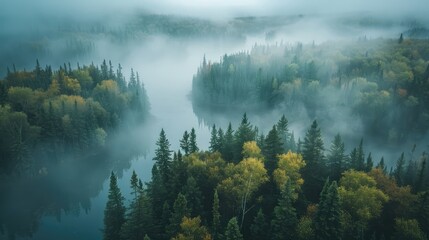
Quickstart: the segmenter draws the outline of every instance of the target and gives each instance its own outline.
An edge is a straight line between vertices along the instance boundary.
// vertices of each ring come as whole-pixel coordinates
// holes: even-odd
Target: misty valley
[[[152,240],[326,239],[429,239],[429,21],[423,17],[396,13],[383,15],[378,12],[278,12],[266,9],[264,13],[245,8],[229,7],[224,11],[215,8],[216,17],[185,4],[187,11],[166,13],[162,10],[112,8],[113,14],[59,15],[42,10],[26,23],[16,22],[14,16],[0,11],[0,109],[0,239],[58,239]]]

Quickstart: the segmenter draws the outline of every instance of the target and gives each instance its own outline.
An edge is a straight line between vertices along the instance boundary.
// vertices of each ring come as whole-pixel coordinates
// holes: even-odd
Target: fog
[[[179,149],[179,140],[185,131],[195,127],[200,149],[207,149],[209,144],[210,127],[213,123],[225,129],[230,120],[236,129],[243,113],[224,114],[212,113],[198,114],[192,106],[190,95],[192,88],[192,79],[205,56],[208,62],[217,62],[223,55],[243,51],[249,51],[254,44],[302,43],[355,40],[364,37],[369,39],[384,38],[395,38],[415,25],[428,27],[427,0],[392,1],[317,1],[247,0],[227,1],[168,0],[158,1],[141,0],[113,1],[78,0],[70,1],[42,0],[38,1],[16,0],[4,0],[0,9],[0,78],[4,77],[8,69],[33,69],[37,58],[42,66],[49,65],[56,69],[69,61],[74,69],[78,65],[99,64],[105,59],[121,65],[127,80],[131,69],[138,72],[147,92],[151,106],[151,118],[137,130],[116,136],[115,145],[107,154],[112,159],[109,165],[95,171],[83,172],[81,166],[69,166],[67,161],[40,183],[29,183],[23,180],[7,185],[11,197],[1,202],[1,210],[15,205],[14,200],[21,197],[29,189],[34,189],[36,196],[46,194],[48,199],[33,208],[27,200],[17,204],[28,211],[21,214],[23,219],[31,216],[31,223],[17,221],[5,227],[6,231],[26,236],[34,232],[33,239],[101,239],[103,211],[106,202],[108,187],[107,179],[111,170],[119,172],[121,189],[128,189],[131,173],[134,169],[144,181],[149,181],[155,144],[161,128],[165,130],[173,151]],[[353,141],[364,136],[353,134],[361,131],[362,127],[346,109],[331,109],[332,119],[341,114],[340,120],[334,128],[322,129],[325,139],[327,149],[333,137],[337,132],[345,133],[348,150],[359,144]],[[284,112],[273,111],[262,115],[248,113],[249,120],[265,134]],[[291,116],[290,127],[296,138],[303,138],[314,117],[303,112],[300,116]],[[154,15],[174,18],[163,25],[165,29],[146,29],[140,18]],[[376,163],[383,156],[388,156],[390,164],[397,159],[396,153],[391,154],[388,149],[365,144],[365,153],[372,152]],[[256,16],[257,27],[248,26],[255,22],[242,24],[236,17]],[[168,28],[184,22],[188,24],[185,33],[176,33]],[[137,157],[123,152],[140,146],[145,150]],[[52,212],[44,205],[53,204],[67,197],[67,203],[53,207],[59,212]],[[361,18],[370,18],[376,23],[366,26],[361,24]],[[327,97],[327,104],[336,101],[330,94],[324,93]],[[83,193],[72,189],[89,186]],[[216,34],[205,36],[210,29],[216,29]],[[413,143],[409,142],[403,151],[410,149]],[[419,144],[419,152],[427,147],[423,144]],[[208,26],[206,30],[195,26]],[[14,213],[10,208],[6,216]],[[73,204],[77,209],[67,209]],[[56,182],[56,187],[47,183]],[[11,186],[17,186],[15,190],[10,190]],[[322,126],[328,126],[322,119]],[[86,209],[76,214],[82,207]]]

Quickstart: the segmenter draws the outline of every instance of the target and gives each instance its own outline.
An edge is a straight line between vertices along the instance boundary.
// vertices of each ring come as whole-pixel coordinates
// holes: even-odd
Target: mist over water
[[[109,152],[110,157],[118,157],[117,162],[97,173],[74,172],[57,185],[76,190],[69,192],[52,191],[57,194],[72,195],[88,185],[92,186],[81,199],[90,199],[88,211],[83,210],[78,198],[77,209],[66,211],[60,209],[61,218],[54,217],[59,213],[39,212],[41,220],[32,239],[101,239],[104,209],[108,190],[108,175],[111,169],[120,173],[119,187],[124,190],[123,195],[130,197],[129,180],[134,169],[144,182],[150,180],[155,144],[162,127],[165,131],[174,151],[179,149],[179,143],[184,131],[195,128],[200,149],[208,149],[211,124],[225,129],[230,121],[235,129],[242,117],[242,112],[222,114],[209,113],[199,114],[193,107],[191,101],[192,79],[205,57],[208,62],[218,62],[224,54],[248,51],[255,45],[287,43],[294,46],[297,42],[318,44],[330,41],[346,41],[359,39],[396,38],[416,23],[428,27],[425,12],[427,3],[423,0],[416,0],[412,2],[394,1],[376,3],[372,1],[361,1],[354,3],[339,1],[310,1],[304,4],[278,0],[260,1],[167,1],[107,1],[102,4],[96,1],[62,1],[44,0],[40,1],[6,0],[0,12],[0,77],[6,76],[7,68],[32,69],[37,58],[42,66],[51,64],[54,69],[69,61],[72,67],[100,63],[104,60],[111,60],[114,65],[121,64],[127,79],[131,68],[138,72],[147,92],[151,106],[151,116],[146,125],[128,135],[118,137],[116,148]],[[240,22],[231,23],[235,17],[258,16],[276,16],[261,21],[260,27],[246,29],[236,35],[214,36],[205,37],[197,34],[191,37],[130,30],[134,35],[124,40],[117,36],[135,23],[139,13],[171,14],[199,19],[209,19],[214,25],[237,30]],[[361,123],[353,121],[353,117],[344,109],[341,113],[343,121],[322,129],[326,149],[337,132],[345,133],[348,151],[359,144],[356,140],[363,137],[354,135],[361,130]],[[254,113],[248,114],[250,122],[266,134],[284,113],[275,110],[261,115]],[[304,114],[293,117],[289,127],[301,140],[313,119]],[[390,164],[399,156],[390,153],[391,149],[365,145],[366,154],[371,151],[376,163],[383,155]],[[145,154],[131,159],[120,160],[119,154],[127,145],[140,146],[146,150]],[[270,24],[280,16],[287,16],[286,20],[280,19],[287,24]],[[79,182],[74,180],[85,175],[95,175]],[[424,144],[419,144],[417,153],[428,149]],[[59,174],[47,180],[57,181],[63,177]],[[369,24],[361,20],[362,16],[371,20]],[[411,149],[413,142],[404,144]],[[59,173],[67,172],[65,166]],[[76,52],[66,50],[75,47]],[[327,126],[322,120],[322,125]]]

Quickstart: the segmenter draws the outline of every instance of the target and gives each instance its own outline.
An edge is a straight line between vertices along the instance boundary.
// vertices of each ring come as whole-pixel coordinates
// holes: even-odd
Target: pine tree
[[[221,229],[220,230],[221,225],[220,218],[221,220],[221,216],[219,210],[219,199],[217,190],[215,190],[213,199],[212,214],[212,232],[213,240],[217,240],[221,239],[219,237]]]
[[[243,237],[241,232],[240,231],[236,216],[235,218],[234,216],[232,219],[230,219],[227,225],[227,228],[225,232],[225,239],[228,240],[243,240]]]
[[[331,147],[329,151],[329,155],[327,157],[328,162],[328,166],[330,170],[330,177],[335,180],[339,180],[341,176],[341,173],[345,171],[347,168],[347,158],[345,154],[345,147],[340,135],[341,134],[337,134],[334,139],[331,145]]]
[[[325,163],[324,150],[324,146],[321,134],[321,131],[318,125],[316,120],[314,120],[310,128],[307,132],[304,140],[302,153],[304,161],[306,162],[306,166],[303,168],[302,175],[305,180],[302,188],[305,196],[312,202],[317,202],[318,200],[320,191],[322,190],[324,179],[326,179],[326,173],[327,171]]]
[[[291,240],[295,238],[295,230],[298,222],[295,209],[293,205],[293,201],[292,190],[290,180],[285,184],[285,188],[282,192],[279,200],[277,205],[274,209],[273,216],[271,223],[271,239],[276,240]]]
[[[137,197],[138,191],[139,193],[139,188],[138,179],[137,175],[133,169],[131,180],[130,179],[131,184],[132,194],[134,195],[134,199],[138,198]]]
[[[193,128],[192,128],[190,133],[189,144],[189,152],[190,154],[195,153],[199,151],[199,149],[197,145],[195,129]]]
[[[263,239],[267,239],[268,237],[268,226],[264,215],[261,208],[259,210],[253,221],[253,222],[250,228],[251,235],[251,239],[256,240]]]
[[[356,170],[359,171],[364,171],[365,169],[365,157],[363,149],[363,139],[361,139],[359,146],[356,148],[354,148],[350,155],[351,163],[351,168]]]
[[[217,133],[216,127],[217,126],[213,125],[211,131],[210,143],[209,150],[212,152],[220,151],[218,136],[218,131]]]
[[[265,165],[269,175],[273,172],[277,165],[277,155],[281,154],[283,151],[282,147],[282,143],[277,131],[276,126],[273,126],[273,127],[268,134],[265,140],[263,152],[265,159]]]
[[[278,134],[279,138],[280,137],[282,144],[283,152],[287,152],[287,151],[291,150],[290,143],[289,145],[290,135],[291,135],[288,128],[288,121],[285,116],[286,115],[282,115],[281,119],[278,122],[276,126]]]
[[[114,173],[112,171],[110,178],[110,184],[108,198],[104,212],[104,223],[103,240],[115,240],[120,239],[120,231],[122,227],[125,222],[125,207],[123,203],[124,199],[117,184],[117,179]]]
[[[368,155],[366,162],[365,172],[366,170],[366,172],[370,172],[372,170],[374,163],[372,159],[371,151]]]
[[[187,206],[187,202],[186,198],[183,194],[179,193],[174,203],[173,207],[173,211],[169,220],[169,224],[166,229],[167,233],[170,238],[178,233],[180,229],[180,225],[182,221],[183,217],[189,217],[190,214]]]
[[[403,177],[404,173],[404,168],[405,162],[404,153],[403,151],[400,157],[397,161],[396,163],[396,167],[393,173],[395,179],[397,184],[400,186],[402,186],[404,183]]]
[[[197,216],[202,214],[203,209],[202,202],[204,201],[203,196],[195,179],[191,175],[187,180],[186,184],[183,189],[183,193],[187,201],[187,206],[192,217],[193,216]]]
[[[166,189],[169,183],[169,181],[171,174],[170,170],[171,166],[171,152],[169,148],[170,144],[167,138],[166,137],[164,130],[162,128],[158,141],[156,142],[157,148],[155,151],[155,157],[152,159],[156,161],[155,165],[159,168],[158,169],[162,180],[162,183]]]
[[[329,185],[328,179],[321,193],[320,201],[317,213],[315,219],[314,223],[315,227],[315,233],[316,239],[324,240],[337,239],[341,239],[341,214],[340,201],[338,193],[338,187],[336,181]]]
[[[225,161],[229,162],[233,161],[234,153],[234,148],[233,146],[234,142],[234,138],[233,136],[234,132],[232,129],[231,123],[229,123],[227,130],[225,133],[224,138],[224,140],[222,144],[222,157],[223,157]],[[241,148],[240,151],[241,153]]]
[[[246,142],[255,140],[256,134],[248,120],[247,117],[246,113],[244,113],[241,123],[235,133],[234,138],[234,145],[233,160],[236,164],[237,163],[242,160],[243,156],[242,157],[242,152],[243,144]]]
[[[190,153],[190,149],[189,134],[187,131],[185,131],[181,140],[180,141],[180,146],[183,151],[184,151],[185,155],[185,156],[189,154]]]

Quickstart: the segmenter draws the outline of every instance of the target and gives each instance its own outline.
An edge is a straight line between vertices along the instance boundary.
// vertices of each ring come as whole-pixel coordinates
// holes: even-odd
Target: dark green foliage
[[[160,133],[160,135],[158,141],[156,142],[157,148],[155,151],[155,157],[152,159],[155,160],[155,165],[158,169],[163,183],[166,188],[169,183],[169,180],[171,176],[171,157],[170,144],[167,138],[166,137],[164,130],[162,129]]]
[[[402,219],[395,219],[395,231],[392,239],[397,240],[407,239],[408,240],[425,240],[427,239],[425,235],[420,228],[419,224],[418,223],[415,219],[408,219],[410,220]]]
[[[272,173],[277,166],[277,155],[282,153],[283,151],[281,139],[278,134],[276,127],[277,126],[273,126],[273,127],[269,132],[264,142],[263,155],[264,153],[265,161],[265,165],[267,169],[268,173]]]
[[[215,190],[213,199],[212,212],[212,235],[214,240],[218,240],[220,239],[221,225],[221,221],[220,223],[221,217],[219,210],[219,199],[217,190]]]
[[[393,173],[395,179],[398,185],[402,186],[404,183],[404,175],[405,159],[404,154],[403,152],[398,160],[397,160],[395,169]]]
[[[321,193],[320,200],[318,208],[314,222],[314,226],[316,239],[325,240],[329,240],[342,239],[341,232],[341,212],[340,199],[338,193],[338,187],[335,181],[330,185],[328,179]]]
[[[316,120],[314,120],[310,128],[307,132],[304,140],[302,153],[304,161],[306,162],[306,166],[302,169],[302,175],[305,180],[304,182],[303,189],[305,195],[309,200],[313,202],[318,202],[319,194],[322,189],[324,180],[326,177],[326,166],[324,152],[324,145],[322,137],[320,128],[319,128]]]
[[[180,146],[182,150],[183,150],[185,155],[188,155],[190,153],[190,149],[189,134],[187,131],[185,131],[181,140],[180,141]]]
[[[338,134],[337,134],[334,139],[331,145],[328,156],[327,155],[328,168],[330,171],[330,178],[336,181],[340,179],[341,175],[341,173],[348,169],[348,160],[346,155],[345,154],[345,147],[340,135]]]
[[[252,141],[256,139],[256,133],[253,128],[249,121],[248,121],[246,113],[243,116],[241,123],[238,128],[235,132],[234,139],[234,156],[233,154],[234,159],[233,159],[235,163],[237,163],[243,159],[242,152],[243,145],[245,142]]]
[[[291,185],[289,180],[285,185],[285,187],[282,192],[277,205],[274,209],[273,216],[271,223],[271,239],[276,240],[285,240],[294,239],[295,234],[295,230],[298,222],[295,209],[293,205],[293,201],[292,190]]]
[[[226,240],[242,240],[243,238],[243,236],[240,230],[237,219],[238,218],[234,217],[229,220],[229,221],[226,228],[225,234],[224,236]]]
[[[366,172],[370,172],[372,169],[374,165],[374,161],[373,163],[371,152],[368,155],[366,162],[365,170]]]
[[[182,192],[187,201],[187,208],[189,209],[190,215],[194,217],[202,214],[203,208],[202,203],[204,200],[203,196],[195,179],[191,176],[187,179],[185,187],[184,185]]]
[[[104,212],[104,219],[103,240],[115,240],[120,239],[120,232],[122,227],[125,222],[125,207],[123,203],[124,199],[117,184],[117,179],[114,173],[112,171],[110,178],[110,184],[108,198]]]
[[[359,146],[356,148],[354,148],[350,155],[350,161],[351,165],[350,167],[358,171],[364,171],[365,169],[365,156],[363,150],[363,139],[361,139]]]
[[[226,161],[230,162],[233,161],[234,153],[234,132],[232,128],[231,123],[229,123],[228,127],[225,133],[222,143],[222,150],[221,152],[222,156],[225,160]],[[241,148],[240,151],[241,153]]]
[[[288,128],[288,121],[285,116],[286,115],[282,115],[281,119],[278,122],[276,126],[277,128],[278,136],[280,137],[282,144],[283,151],[286,152],[289,150],[293,150],[292,149],[293,146],[290,146],[291,135]]]
[[[195,129],[193,128],[192,128],[190,133],[189,142],[189,152],[190,154],[195,153],[199,151],[199,149],[197,145]]]
[[[183,217],[189,217],[190,213],[189,209],[187,205],[188,205],[186,197],[183,194],[179,193],[174,203],[173,207],[173,211],[169,220],[169,224],[166,229],[167,233],[170,237],[174,236],[179,232],[180,228],[180,224],[182,221]]]
[[[268,233],[269,227],[267,223],[267,221],[264,214],[260,208],[256,215],[250,228],[251,236],[250,234],[251,239],[256,240],[263,239],[267,239],[268,237]]]
[[[210,143],[209,150],[212,152],[216,152],[216,151],[220,152],[221,148],[220,144],[221,144],[220,140],[221,140],[219,136],[218,138],[218,132],[215,125],[213,125],[212,128],[211,132]]]

